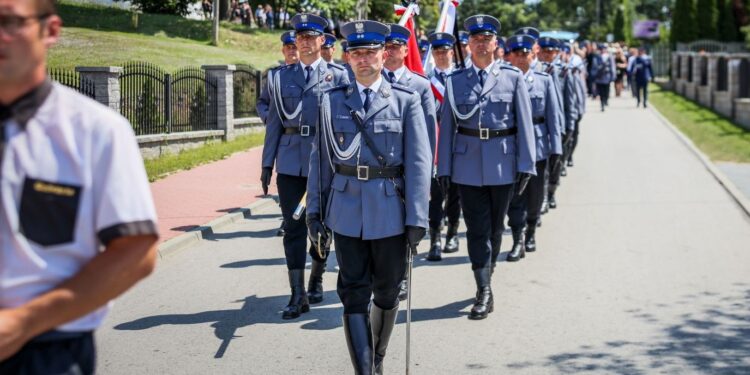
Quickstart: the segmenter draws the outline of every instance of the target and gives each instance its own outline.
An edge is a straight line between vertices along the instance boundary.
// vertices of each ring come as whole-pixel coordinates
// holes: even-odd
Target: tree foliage
[[[146,13],[174,14],[184,16],[189,13],[189,6],[195,2],[191,0],[130,0],[134,8]],[[114,0],[117,1],[127,1],[125,0]]]
[[[625,23],[623,11],[621,8],[617,8],[614,20],[613,27],[613,31],[614,39],[618,41],[622,41],[626,40],[625,33]]]
[[[722,41],[729,42],[737,41],[738,31],[734,15],[734,7],[732,1],[722,0],[718,0],[717,6],[719,11],[718,20],[718,39]]]
[[[696,10],[697,14],[696,20],[697,22],[694,26],[697,30],[697,35],[698,39],[718,39],[718,33],[717,29],[718,25],[718,13],[717,0],[697,0]]]
[[[696,30],[697,26],[696,19],[696,9],[694,0],[676,0],[673,15],[673,22],[671,34],[671,43],[688,42],[695,40],[697,36]]]

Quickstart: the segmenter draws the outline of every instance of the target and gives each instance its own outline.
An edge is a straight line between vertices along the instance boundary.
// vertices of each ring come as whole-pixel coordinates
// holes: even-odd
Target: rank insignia
[[[330,73],[325,77],[325,81],[327,82],[331,82],[333,79],[332,73],[331,75]]]

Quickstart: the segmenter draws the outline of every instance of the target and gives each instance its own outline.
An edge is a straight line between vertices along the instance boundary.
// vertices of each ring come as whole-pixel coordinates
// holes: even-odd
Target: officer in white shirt
[[[46,52],[59,38],[62,22],[56,14],[53,0],[0,0],[0,374],[90,374],[95,372],[95,351],[92,334],[105,317],[109,302],[151,273],[155,265],[157,233],[155,212],[146,175],[131,126],[124,118],[74,91],[49,81],[46,75]]]

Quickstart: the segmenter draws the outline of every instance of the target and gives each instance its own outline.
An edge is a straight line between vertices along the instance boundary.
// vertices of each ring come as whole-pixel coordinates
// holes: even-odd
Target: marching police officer
[[[531,175],[535,174],[535,142],[529,95],[520,70],[493,62],[493,53],[497,43],[496,39],[500,24],[498,20],[488,15],[474,15],[465,20],[464,27],[470,34],[471,66],[453,73],[447,81],[447,88],[441,116],[438,162],[438,175],[444,188],[457,183],[467,229],[468,250],[477,287],[476,299],[470,313],[469,319],[484,319],[494,306],[490,282],[491,271],[499,253],[505,217],[515,188],[520,195]]]
[[[343,63],[342,65],[345,69],[347,71],[347,75],[350,82],[353,82],[355,78],[354,73],[350,64],[349,65],[348,52],[348,43],[345,39],[341,43],[341,47],[342,51],[341,58]]]
[[[307,208],[309,233],[313,239],[329,240],[331,230],[340,269],[337,290],[344,307],[343,321],[348,349],[356,374],[382,373],[384,357],[397,316],[399,284],[404,273],[408,246],[414,250],[425,233],[428,220],[428,198],[432,166],[432,154],[419,95],[412,90],[397,83],[390,83],[381,74],[384,57],[385,38],[391,32],[387,25],[373,21],[355,21],[343,25],[340,30],[349,42],[350,59],[357,81],[328,91],[323,101],[321,130],[318,134],[310,159],[310,178],[308,182]]]
[[[289,303],[283,310],[282,319],[292,319],[309,310],[309,303],[317,303],[323,300],[322,280],[327,254],[310,247],[310,254],[313,260],[307,296],[304,285],[304,271],[306,260],[307,233],[303,215],[298,221],[293,219],[293,213],[306,191],[310,150],[318,127],[319,103],[325,90],[349,82],[345,70],[340,66],[323,61],[319,51],[324,41],[323,30],[328,24],[324,18],[309,14],[298,14],[292,18],[291,22],[296,31],[296,42],[300,57],[299,63],[282,67],[273,76],[274,81],[269,85],[271,101],[263,150],[261,182],[266,193],[271,180],[272,168],[276,163],[278,193],[284,222],[285,232],[283,240],[288,271],[289,282],[292,294]]]
[[[555,165],[562,154],[562,148],[559,111],[556,89],[549,74],[530,70],[530,66],[533,59],[532,49],[535,41],[531,35],[514,35],[508,41],[511,52],[509,59],[510,63],[524,73],[524,81],[528,89],[532,112],[536,142],[536,175],[531,178],[526,189],[521,194],[513,196],[508,213],[514,243],[511,251],[507,257],[507,261],[517,261],[524,257],[526,251],[531,252],[536,251],[535,233],[544,197],[545,173],[548,164]],[[523,236],[524,223],[526,226],[526,238],[524,243]]]
[[[460,213],[460,205],[457,186],[451,185],[445,195],[437,179],[433,179],[431,188],[430,211],[430,233],[431,247],[426,259],[432,261],[438,261],[442,259],[441,252],[452,253],[459,250],[458,232]],[[447,78],[453,71],[455,37],[448,33],[432,33],[428,36],[432,47],[432,55],[435,62],[434,68],[429,75],[430,79],[435,79],[445,88]],[[443,218],[447,217],[448,224],[445,247],[442,249],[441,238]],[[440,102],[436,101],[437,122],[439,123],[441,110]],[[445,209],[442,208],[445,202]]]
[[[281,35],[282,46],[281,51],[284,57],[284,64],[270,69],[268,73],[266,81],[256,101],[256,110],[263,123],[266,123],[271,100],[268,86],[273,80],[273,75],[281,68],[287,65],[295,64],[300,59],[296,45],[295,31],[291,30],[286,32]]]
[[[321,48],[321,55],[324,61],[328,63],[334,63],[335,44],[337,39],[334,35],[327,33],[325,35],[325,39],[324,43]]]
[[[494,56],[497,61],[501,63],[508,64],[505,60],[504,58],[506,46],[506,43],[505,38],[499,37],[498,37],[497,42],[498,46],[495,50]]]
[[[469,34],[465,31],[461,30],[459,33],[459,46],[461,49],[462,55],[464,59],[464,65],[468,67],[471,63],[470,54],[471,56],[471,51],[469,45]]]
[[[131,124],[112,110],[71,89],[49,80],[46,67],[47,50],[59,40],[62,24],[53,0],[0,0],[0,50],[4,51],[0,64],[0,374],[94,374],[96,359],[94,332],[103,322],[109,310],[109,303],[152,272],[156,264],[158,235],[155,210],[142,160]]]
[[[586,67],[584,61],[581,57],[574,53],[571,56],[569,64],[573,78],[576,83],[576,103],[578,110],[578,117],[576,120],[575,127],[573,131],[572,138],[569,143],[569,148],[567,157],[565,159],[567,167],[573,167],[573,154],[577,145],[580,131],[580,124],[586,111],[586,77],[584,76],[586,73]],[[565,170],[564,166],[561,175],[565,177]]]

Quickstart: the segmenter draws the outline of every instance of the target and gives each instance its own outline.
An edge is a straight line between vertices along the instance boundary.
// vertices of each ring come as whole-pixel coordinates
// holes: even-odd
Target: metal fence
[[[667,44],[658,44],[651,47],[650,53],[652,60],[652,66],[653,72],[655,76],[670,76],[671,60],[671,54],[672,52],[670,46]]]
[[[217,115],[218,111],[217,94],[217,82],[213,79],[208,79],[200,68],[183,68],[171,75],[157,66],[147,62],[129,62],[123,66],[123,71],[120,76],[121,104],[121,112],[131,123],[137,135],[142,135],[217,129]]]
[[[49,77],[53,80],[78,92],[91,98],[95,98],[95,86],[93,82],[89,80],[80,77],[80,74],[74,70],[56,69],[50,69],[48,72]]]
[[[256,102],[261,90],[261,72],[247,65],[238,65],[234,72],[234,118],[243,118],[257,115],[256,106]]]
[[[709,52],[740,52],[745,51],[746,46],[740,42],[723,42],[712,40],[698,40],[688,43],[677,43],[676,49],[677,51],[694,52],[702,52],[700,51]]]

